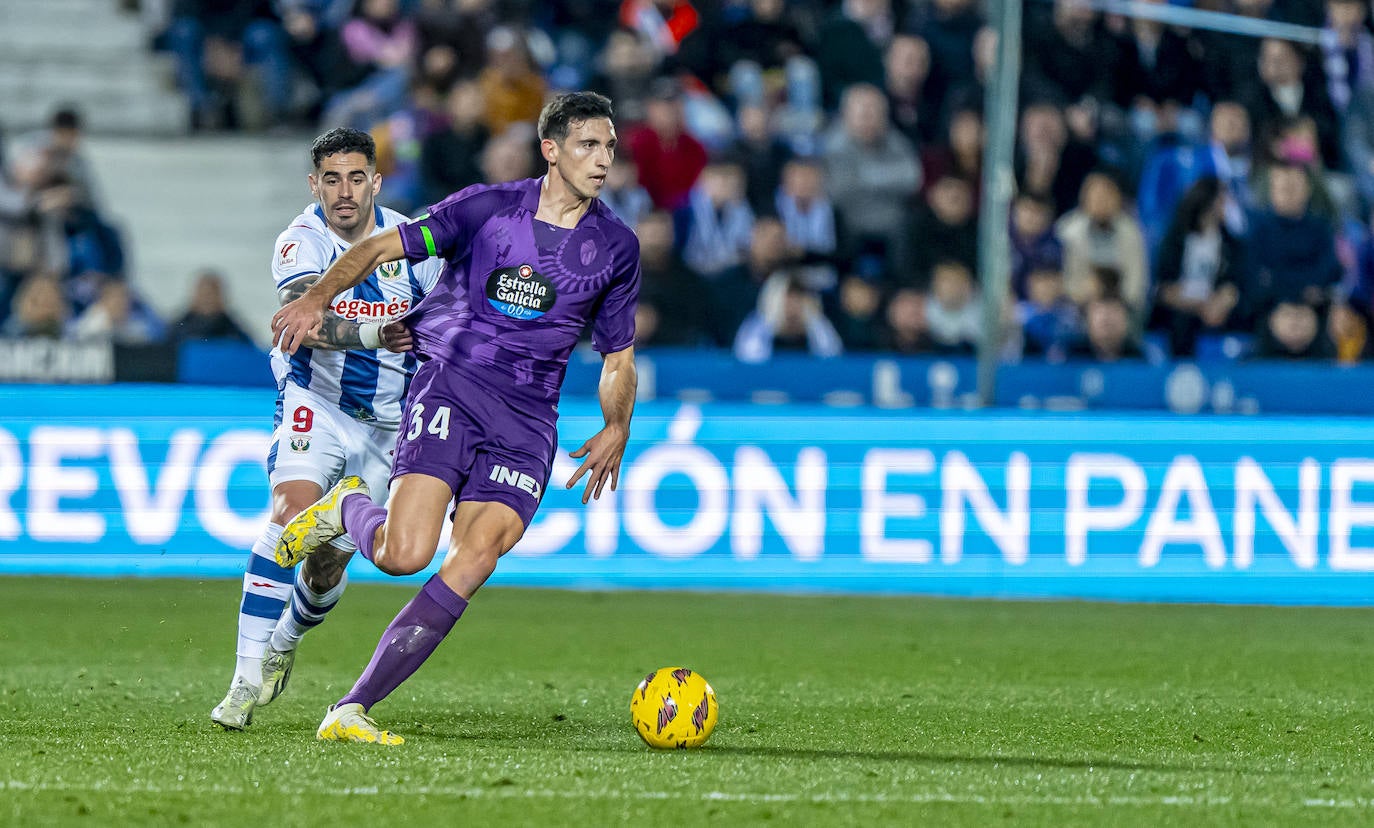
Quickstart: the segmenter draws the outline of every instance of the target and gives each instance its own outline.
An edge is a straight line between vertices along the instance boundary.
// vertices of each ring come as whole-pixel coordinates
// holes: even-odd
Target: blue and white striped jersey
[[[365,350],[334,351],[303,348],[288,357],[274,347],[271,360],[279,388],[289,381],[336,405],[353,418],[383,427],[398,428],[408,385],[416,367],[415,355]],[[403,316],[435,287],[442,264],[439,259],[412,264],[404,260],[383,264],[360,284],[336,296],[330,310],[338,316],[362,322],[386,322]],[[312,204],[283,231],[276,240],[271,269],[278,290],[297,280],[321,275],[350,245],[329,230],[319,204]],[[407,216],[375,205],[376,234],[408,221]]]

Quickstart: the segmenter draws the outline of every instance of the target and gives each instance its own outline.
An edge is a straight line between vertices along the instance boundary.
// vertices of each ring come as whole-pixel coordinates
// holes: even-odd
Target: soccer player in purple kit
[[[406,317],[421,364],[413,381],[397,445],[389,509],[374,505],[362,480],[347,477],[288,524],[276,549],[279,564],[292,566],[346,531],[377,568],[394,575],[414,574],[432,563],[450,502],[455,501],[451,546],[440,569],[390,623],[359,681],[327,714],[316,734],[322,739],[400,745],[402,737],[378,727],[366,712],[418,669],[457,622],[468,603],[528,527],[543,494],[557,446],[557,402],[568,359],[587,323],[604,361],[598,390],[605,426],[570,455],[583,461],[565,485],[571,489],[586,475],[583,503],[617,485],[635,397],[634,314],[640,282],[638,240],[597,198],[613,161],[616,142],[611,101],[596,93],[578,92],[555,97],[542,111],[537,129],[547,172],[542,178],[467,188],[435,205],[427,215],[353,246],[300,298],[282,307],[273,318],[273,332],[284,352],[291,353],[320,325],[331,299],[389,260],[444,259],[438,286]]]

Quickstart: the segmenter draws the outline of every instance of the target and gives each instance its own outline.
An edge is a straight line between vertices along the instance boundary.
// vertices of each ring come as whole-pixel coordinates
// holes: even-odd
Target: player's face
[[[580,198],[591,198],[599,195],[612,165],[617,139],[614,127],[609,119],[598,118],[572,124],[568,135],[561,143],[545,142],[545,157],[554,163],[554,169],[571,191]]]
[[[361,153],[337,153],[323,158],[316,172],[309,177],[312,191],[325,213],[326,220],[332,229],[349,239],[355,232],[366,226],[373,212],[374,197],[380,189],[381,177],[367,163],[366,157]]]

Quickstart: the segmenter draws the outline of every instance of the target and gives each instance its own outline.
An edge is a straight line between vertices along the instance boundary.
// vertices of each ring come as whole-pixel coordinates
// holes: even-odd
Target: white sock
[[[347,572],[343,572],[340,582],[325,593],[319,593],[310,588],[298,569],[294,589],[290,598],[288,609],[283,613],[271,636],[270,644],[274,649],[284,651],[295,650],[304,634],[324,621],[325,616],[337,603],[347,586]]]
[[[281,525],[269,523],[253,546],[243,584],[243,595],[239,616],[235,680],[244,679],[254,686],[261,686],[261,662],[274,627],[284,611],[292,589],[293,571],[282,567],[275,562],[275,549],[283,529]]]

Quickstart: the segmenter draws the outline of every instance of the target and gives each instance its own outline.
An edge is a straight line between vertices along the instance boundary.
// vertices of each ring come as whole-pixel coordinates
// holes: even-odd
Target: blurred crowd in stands
[[[173,54],[198,130],[316,130],[343,125],[369,130],[377,140],[385,203],[411,214],[466,186],[541,173],[533,123],[550,93],[590,87],[614,98],[621,144],[603,198],[639,235],[642,247],[641,345],[730,347],[741,359],[760,362],[776,351],[971,354],[984,326],[978,275],[985,90],[996,59],[997,37],[977,0],[165,0],[139,0],[159,30],[152,46]],[[1314,358],[1354,362],[1367,357],[1374,300],[1374,34],[1368,0],[1173,0],[1179,5],[1313,27],[1316,44],[1185,29],[1096,11],[1080,0],[1030,0],[1026,3],[1010,233],[1012,294],[998,321],[1003,359]],[[58,117],[44,139],[6,151],[5,229],[24,227],[38,263],[0,263],[11,274],[31,269],[5,330],[64,297],[74,311],[43,324],[80,333],[113,323],[165,336],[120,286],[120,258],[72,145],[79,128]],[[213,316],[221,286],[207,273],[196,312]]]
[[[200,274],[185,314],[170,324],[157,316],[129,284],[124,246],[119,231],[104,218],[104,207],[81,147],[83,134],[80,112],[63,107],[53,114],[48,128],[0,142],[0,338],[46,337],[129,345],[174,343],[187,339],[232,339],[252,341],[227,311],[224,276],[210,270]]]

